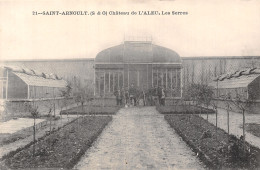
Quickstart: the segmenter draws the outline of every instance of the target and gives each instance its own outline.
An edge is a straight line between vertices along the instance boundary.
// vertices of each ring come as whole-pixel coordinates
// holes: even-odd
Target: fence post
[[[228,118],[227,119],[228,131],[228,136],[229,134],[229,111],[228,109],[227,114]]]
[[[217,138],[217,133],[218,123],[217,125],[218,119],[218,109],[216,107],[216,140]]]

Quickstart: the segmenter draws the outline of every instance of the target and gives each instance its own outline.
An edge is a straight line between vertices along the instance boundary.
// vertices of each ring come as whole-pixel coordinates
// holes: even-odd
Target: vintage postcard
[[[75,1],[59,0],[55,1],[45,0],[34,1],[30,0],[0,0],[0,169],[78,169],[82,170],[109,169],[129,170],[138,169],[260,169],[260,1],[256,0],[120,0],[79,0]]]

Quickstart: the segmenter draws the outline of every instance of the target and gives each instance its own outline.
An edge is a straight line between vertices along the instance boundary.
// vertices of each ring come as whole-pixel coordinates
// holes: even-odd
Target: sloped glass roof
[[[61,78],[57,75],[52,73],[48,74],[43,72],[40,72],[36,70],[30,69],[26,67],[12,66],[1,66],[1,67],[12,71],[13,72],[19,73],[23,73],[28,75],[42,77],[48,79],[60,80],[63,78]]]
[[[224,88],[229,89],[227,88],[232,88],[249,87],[247,86],[251,84],[249,83],[252,83],[255,79],[260,78],[260,74],[252,74],[248,75],[243,75],[239,77],[234,77],[230,79],[225,79],[222,81],[218,81],[217,83],[217,81],[210,83],[210,86],[213,86],[215,88],[220,88],[218,89]]]
[[[1,66],[1,68],[4,68],[11,71],[12,73],[18,77],[28,85],[32,86],[51,87],[65,88],[67,86],[67,82],[59,77],[55,74],[52,73],[50,74],[45,73],[41,72],[31,69],[25,67],[11,66]]]
[[[61,80],[47,79],[42,77],[30,75],[24,73],[14,72],[12,73],[14,74],[20,78],[22,80],[28,85],[33,86],[37,86],[50,87],[54,87],[65,88],[67,86],[67,82],[63,80]]]

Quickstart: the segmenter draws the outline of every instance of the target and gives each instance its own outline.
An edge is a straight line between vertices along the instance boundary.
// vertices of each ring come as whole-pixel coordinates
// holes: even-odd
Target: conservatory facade
[[[163,87],[166,91],[166,97],[171,98],[182,98],[182,74],[181,70],[182,66],[180,56],[174,51],[154,44],[150,41],[125,41],[124,43],[104,50],[97,54],[95,61],[95,97],[110,97],[114,96],[115,90],[120,89],[127,89],[133,84],[137,89],[142,90],[147,90],[157,86]]]

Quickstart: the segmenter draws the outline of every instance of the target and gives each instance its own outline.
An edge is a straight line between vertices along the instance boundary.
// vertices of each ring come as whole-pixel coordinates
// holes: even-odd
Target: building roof
[[[66,88],[65,87],[67,86],[67,82],[63,80],[45,79],[47,78],[42,77],[29,75],[24,73],[16,72],[12,72],[27,84],[27,85],[34,86],[52,87]]]
[[[179,55],[174,51],[170,49],[155,45],[150,42],[142,41],[125,41],[124,44],[121,44],[104,50],[98,53],[95,59],[96,64],[97,63],[177,63],[181,64],[181,59]]]
[[[28,85],[33,86],[53,87],[65,88],[67,86],[67,82],[59,77],[55,74],[51,73],[49,74],[41,72],[31,69],[25,67],[11,66],[2,66],[2,68],[4,68],[10,71],[17,76]]]
[[[60,80],[63,79],[58,76],[58,75],[51,73],[50,74],[37,71],[37,70],[30,69],[26,67],[13,66],[7,65],[9,66],[1,66],[4,68],[9,70],[13,72],[19,73],[23,73],[28,75],[42,77],[48,79]]]
[[[223,75],[218,77],[215,81],[210,83],[210,86],[212,86],[215,88],[220,88],[218,89],[224,88],[228,89],[229,88],[233,88],[248,87],[252,82],[258,78],[260,79],[260,71],[258,74],[258,69],[256,68],[252,69],[250,69],[242,70],[234,72],[235,73],[232,77],[232,73]]]
[[[237,78],[244,75],[259,74],[260,74],[260,68],[248,68],[246,69],[238,70],[234,72],[223,74],[213,79],[213,81],[222,81],[227,79],[236,78]]]

